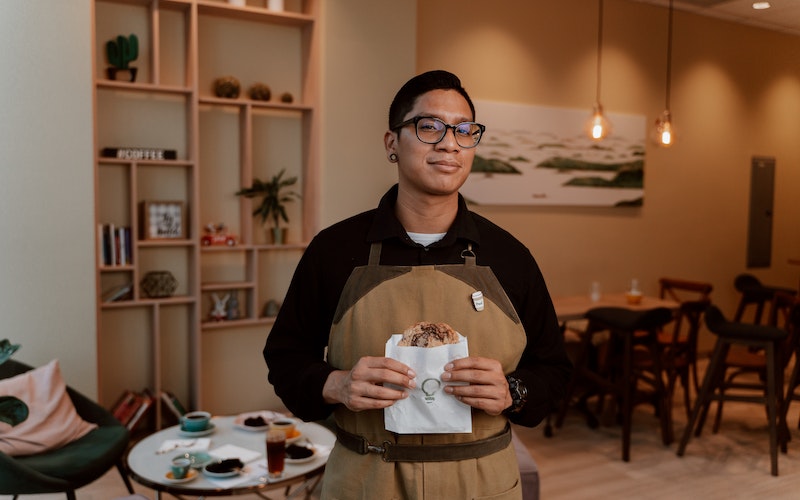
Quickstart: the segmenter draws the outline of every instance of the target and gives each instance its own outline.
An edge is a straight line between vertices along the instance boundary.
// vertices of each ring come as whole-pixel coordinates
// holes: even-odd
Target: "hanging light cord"
[[[596,94],[596,104],[600,104],[601,86],[601,64],[602,50],[603,28],[603,0],[599,0],[598,27],[597,57],[597,76],[596,83],[597,81]]]
[[[670,0],[669,5],[668,28],[668,40],[667,61],[666,84],[666,110],[670,109],[671,79],[672,44],[673,20],[673,0]]]

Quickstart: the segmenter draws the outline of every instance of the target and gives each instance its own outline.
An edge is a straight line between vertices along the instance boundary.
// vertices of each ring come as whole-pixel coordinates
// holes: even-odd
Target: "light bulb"
[[[609,135],[611,131],[611,122],[604,116],[601,104],[596,104],[593,109],[593,113],[589,118],[586,124],[586,132],[590,139],[596,142],[599,142]]]
[[[674,144],[675,138],[675,133],[674,128],[671,122],[671,114],[669,110],[665,110],[660,117],[656,120],[655,135],[655,139],[658,145],[662,147],[670,147]]]

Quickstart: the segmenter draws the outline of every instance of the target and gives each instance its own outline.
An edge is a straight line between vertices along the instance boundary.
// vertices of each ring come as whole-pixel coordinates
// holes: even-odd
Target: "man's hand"
[[[512,400],[507,382],[500,363],[493,359],[477,357],[468,357],[455,360],[446,365],[442,380],[446,382],[465,382],[469,385],[449,385],[445,386],[445,392],[452,394],[469,406],[483,410],[490,415],[499,415],[512,404]]]
[[[400,387],[411,388],[415,387],[414,377],[417,375],[406,365],[393,359],[384,357],[362,357],[349,371],[341,370],[335,371],[330,374],[323,388],[323,397],[327,403],[343,403],[349,410],[356,411],[387,408],[396,401],[408,397],[407,391],[384,387],[384,384],[392,384]]]

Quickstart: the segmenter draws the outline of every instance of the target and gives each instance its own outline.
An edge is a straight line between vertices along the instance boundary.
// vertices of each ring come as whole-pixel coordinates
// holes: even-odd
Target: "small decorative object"
[[[178,282],[169,271],[151,271],[146,274],[140,283],[141,288],[148,298],[162,298],[171,297],[177,288]]]
[[[236,291],[230,291],[230,298],[227,305],[227,320],[235,320],[240,318],[238,295]]]
[[[283,169],[269,181],[265,182],[255,178],[251,187],[242,189],[235,194],[249,198],[263,197],[260,205],[253,210],[252,214],[260,216],[264,225],[269,219],[273,220],[271,228],[273,243],[280,244],[285,242],[284,228],[280,228],[280,221],[289,222],[286,211],[285,204],[300,197],[299,193],[292,191],[285,192],[284,189],[295,184],[299,178],[293,177],[282,179],[286,169]]]
[[[256,83],[249,88],[249,94],[250,98],[254,100],[269,101],[271,97],[271,91],[270,87],[265,84],[261,83]]]
[[[103,148],[101,151],[101,157],[114,158],[126,160],[173,160],[177,159],[177,151],[173,149],[151,148],[126,147],[124,148]]]
[[[210,223],[204,227],[206,234],[201,237],[201,244],[204,246],[221,245],[234,246],[238,243],[234,235],[228,233],[226,225],[223,223],[216,224]]]
[[[231,295],[227,294],[221,297],[216,293],[212,293],[213,308],[209,316],[211,320],[216,321],[224,321],[227,317],[227,303]]]
[[[129,82],[134,82],[136,78],[137,68],[129,66],[129,63],[138,58],[138,38],[134,33],[126,37],[121,35],[117,36],[116,40],[111,40],[106,43],[106,53],[109,63],[113,66],[107,69],[107,75],[110,80],[116,80],[124,74]]]
[[[293,102],[293,95],[289,92],[284,92],[281,96],[281,102],[289,104]]]
[[[228,0],[228,3],[232,5],[239,6],[246,6],[246,1],[244,0]]]
[[[215,80],[213,86],[214,92],[217,97],[234,99],[239,97],[241,86],[239,80],[232,76],[223,76]]]
[[[184,221],[184,203],[179,201],[170,201],[148,202],[146,201],[141,203],[141,238],[146,240],[155,239],[181,239],[186,238],[186,225]]]
[[[263,312],[263,317],[273,317],[277,316],[280,308],[280,304],[276,300],[272,299],[267,302],[264,307]]]
[[[279,11],[283,11],[284,9],[284,0],[268,0],[267,4],[267,8],[270,10]]]

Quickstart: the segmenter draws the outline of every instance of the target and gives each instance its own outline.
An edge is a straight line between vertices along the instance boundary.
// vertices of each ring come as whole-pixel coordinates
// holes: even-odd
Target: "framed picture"
[[[146,240],[157,239],[185,239],[187,236],[184,203],[179,201],[146,201],[141,203],[141,237]]]

